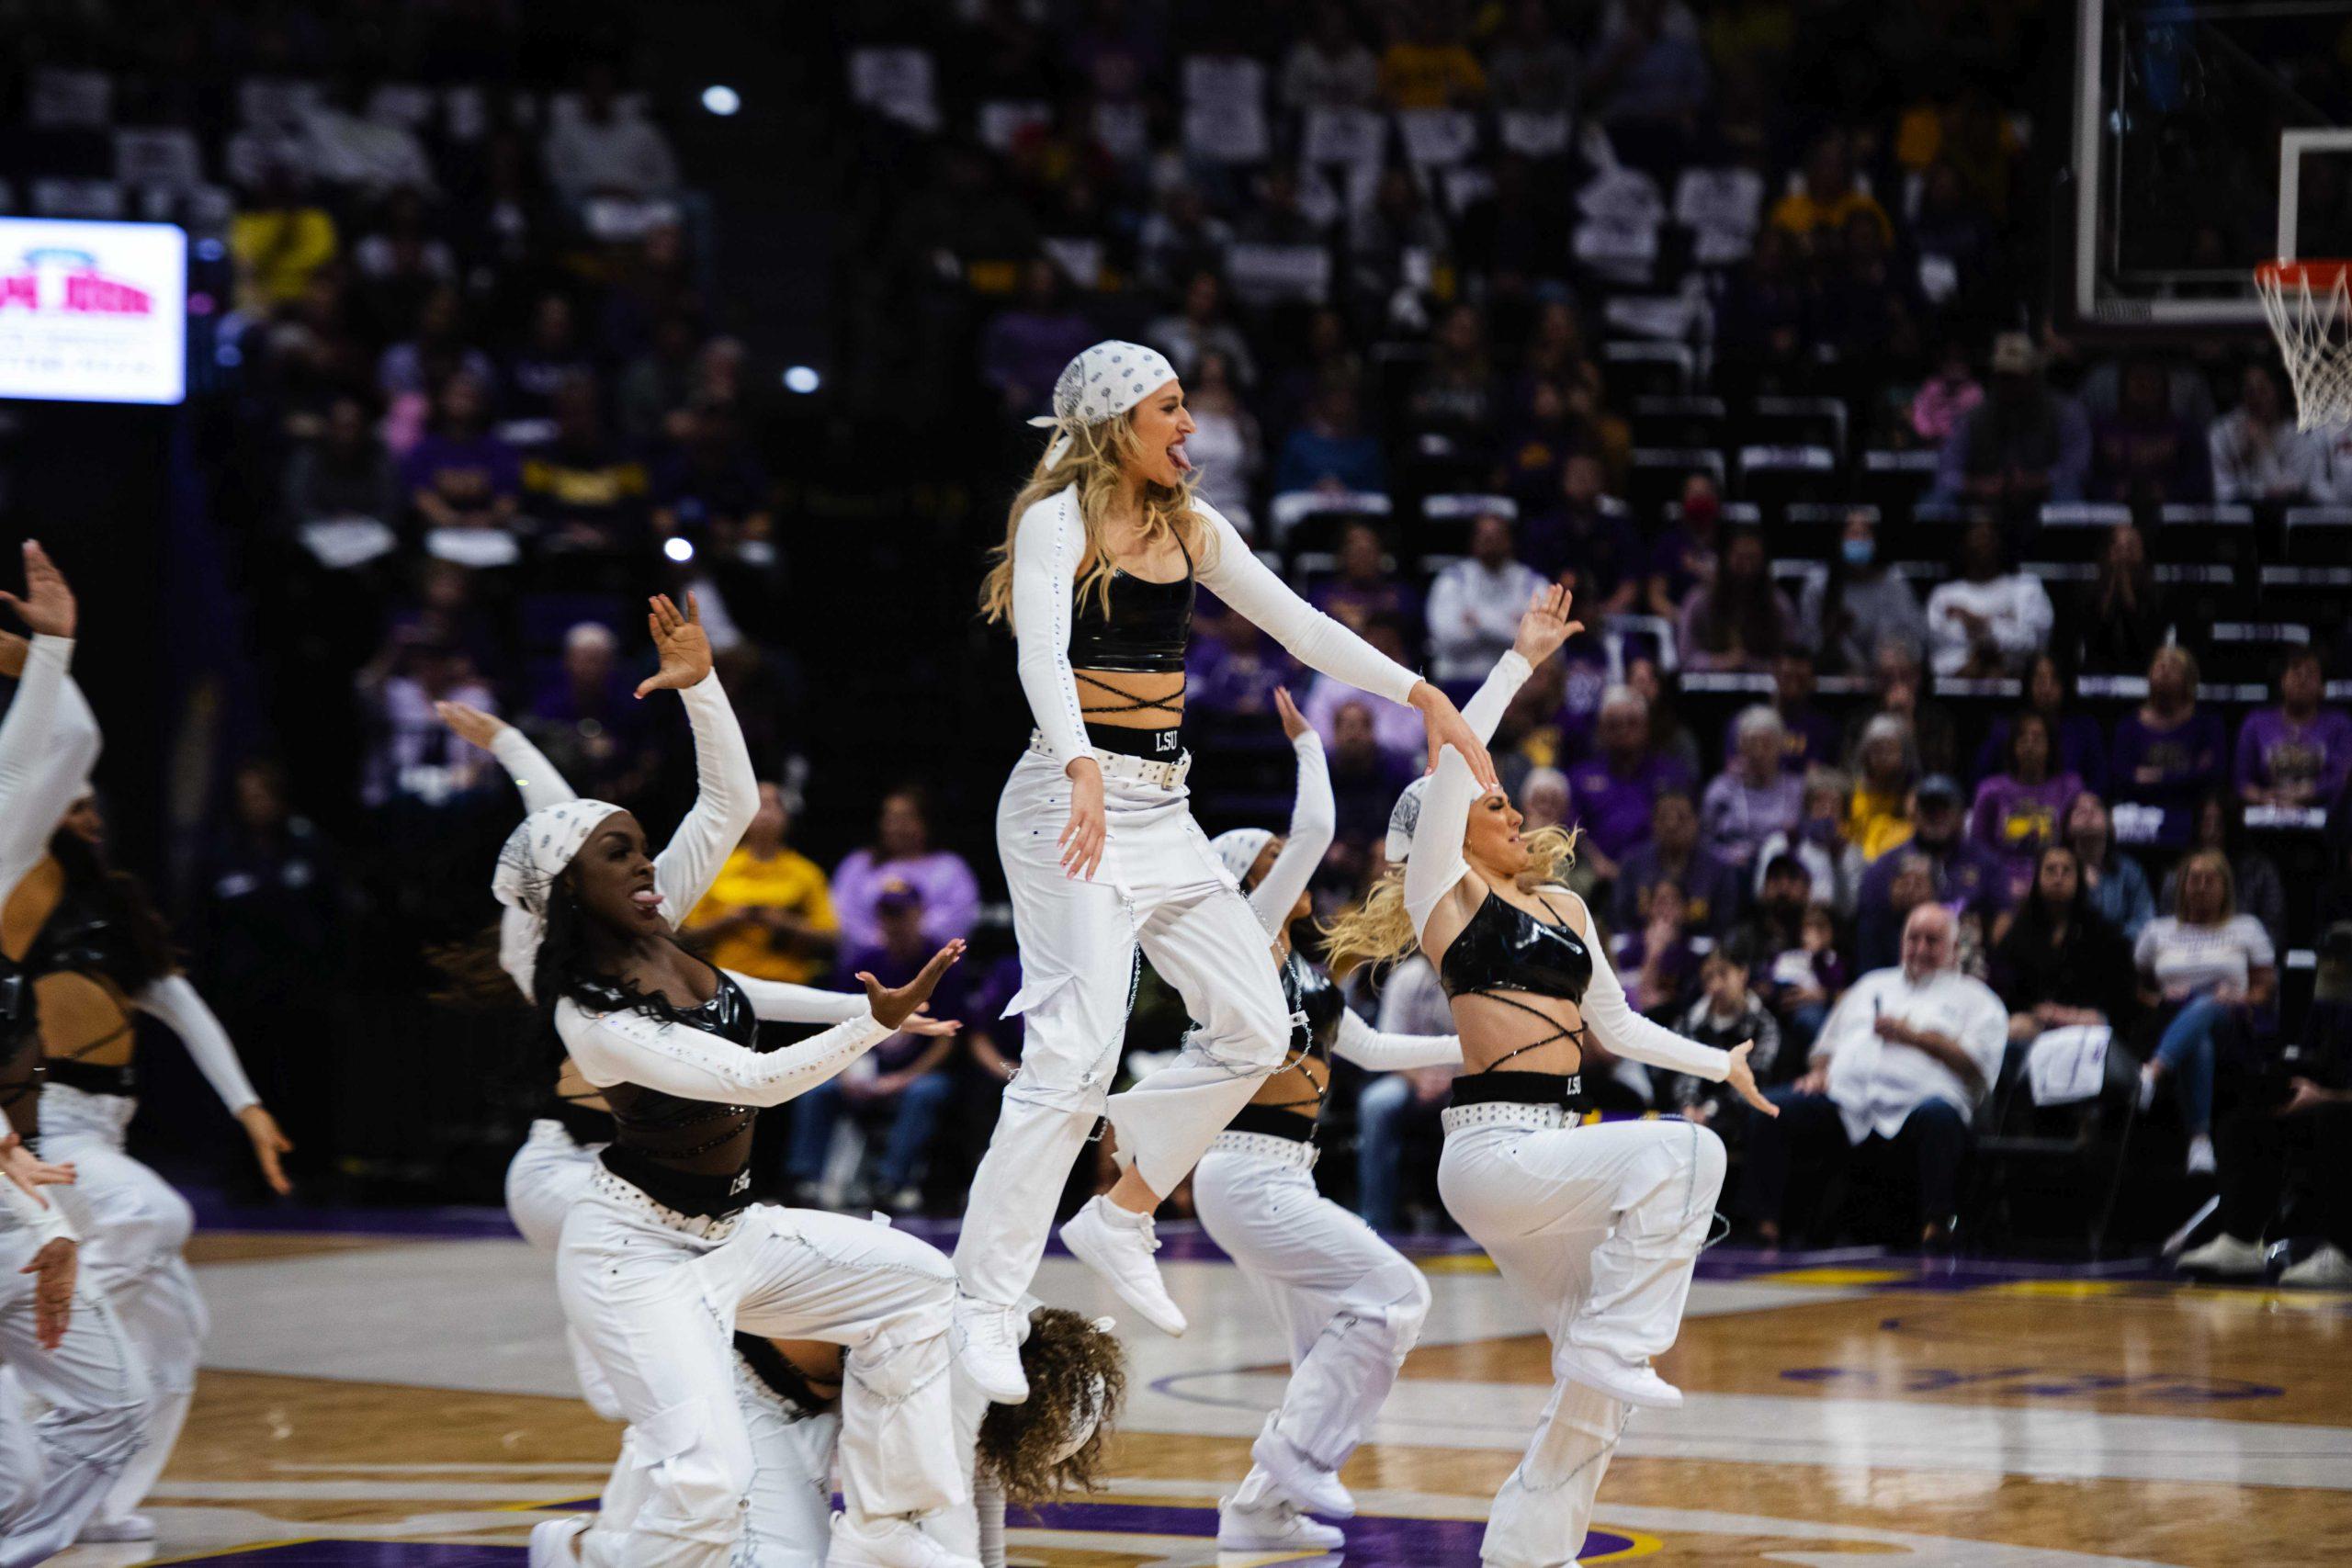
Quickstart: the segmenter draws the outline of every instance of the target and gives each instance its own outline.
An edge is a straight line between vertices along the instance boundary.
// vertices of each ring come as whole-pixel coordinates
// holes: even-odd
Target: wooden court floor
[[[2128,1269],[1931,1269],[1869,1255],[1769,1259],[1718,1253],[1704,1258],[1682,1339],[1662,1370],[1691,1396],[1680,1412],[1637,1415],[1608,1476],[1582,1562],[1840,1564],[1862,1559],[1973,1568],[2123,1562],[2213,1568],[2352,1562],[2352,1295],[2197,1287]],[[196,1256],[215,1323],[194,1415],[153,1507],[164,1537],[154,1548],[79,1547],[54,1561],[62,1568],[164,1562],[405,1568],[517,1564],[531,1523],[594,1497],[618,1436],[571,1396],[548,1261],[514,1241],[425,1229],[420,1235],[200,1235]],[[1192,1568],[1216,1563],[1215,1503],[1246,1469],[1249,1439],[1282,1390],[1282,1347],[1238,1275],[1202,1241],[1177,1236],[1162,1257],[1196,1328],[1182,1340],[1128,1335],[1136,1387],[1107,1491],[1018,1523],[1012,1561],[1053,1567]],[[1361,1504],[1343,1561],[1351,1564],[1474,1563],[1486,1501],[1508,1472],[1546,1390],[1546,1348],[1481,1258],[1450,1251],[1423,1258],[1436,1298],[1430,1326],[1383,1418],[1344,1476]],[[1083,1269],[1053,1258],[1039,1284],[1046,1300],[1113,1310]],[[1284,1560],[1226,1557],[1224,1568]]]

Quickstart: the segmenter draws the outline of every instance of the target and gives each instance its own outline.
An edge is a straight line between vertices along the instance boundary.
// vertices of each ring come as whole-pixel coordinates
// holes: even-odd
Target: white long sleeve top
[[[742,989],[756,1016],[764,1021],[801,1023],[842,1023],[859,1018],[868,1010],[863,995],[831,991],[721,970]],[[577,799],[576,793],[539,749],[517,727],[506,726],[493,738],[490,750],[513,780],[520,795],[526,813]],[[673,914],[673,927],[684,915]],[[678,908],[665,900],[664,909]]]
[[[51,833],[83,790],[100,751],[100,733],[95,716],[69,674],[74,640],[37,634],[30,644],[14,699],[0,724],[0,899],[4,899],[45,856]]]
[[[78,1233],[60,1203],[31,1195],[6,1178],[0,1178],[0,1231],[23,1230],[31,1232],[35,1251],[55,1239],[78,1240]],[[0,1136],[14,1137],[0,1128]]]
[[[1633,1010],[1608,960],[1592,915],[1580,897],[1565,888],[1548,887],[1544,893],[1566,899],[1581,918],[1580,938],[1590,957],[1593,974],[1579,1008],[1583,1022],[1606,1048],[1620,1056],[1718,1082],[1727,1077],[1728,1053],[1685,1039]],[[1448,745],[1422,802],[1405,873],[1404,901],[1416,935],[1426,945],[1426,925],[1441,901],[1470,870],[1462,849],[1469,810],[1482,794],[1462,754]],[[1442,963],[1442,953],[1430,953],[1432,964]]]
[[[1989,987],[1955,970],[1940,971],[1916,984],[1900,966],[1873,971],[1858,979],[1831,1011],[1810,1055],[1828,1066],[1827,1095],[1837,1105],[1849,1141],[1859,1143],[1873,1130],[1891,1139],[1914,1110],[1928,1099],[1943,1100],[1964,1113],[1971,1111],[1986,1086],[1997,1079],[2007,1046],[2007,1010]],[[1882,1040],[1874,1027],[1882,1015],[1892,1015],[1913,1027],[1955,1039],[1977,1066],[1981,1083],[1974,1087],[1927,1051]]]
[[[1012,622],[1017,649],[1016,669],[1038,730],[1056,761],[1063,766],[1091,752],[1069,651],[1079,565],[1085,553],[1087,537],[1072,486],[1030,506],[1015,528],[1012,544]],[[1209,524],[1209,547],[1195,562],[1195,579],[1231,609],[1264,630],[1301,663],[1346,683],[1399,703],[1407,701],[1420,678],[1379,652],[1341,624],[1312,607],[1256,558],[1234,526],[1210,505],[1195,501],[1195,511]]]

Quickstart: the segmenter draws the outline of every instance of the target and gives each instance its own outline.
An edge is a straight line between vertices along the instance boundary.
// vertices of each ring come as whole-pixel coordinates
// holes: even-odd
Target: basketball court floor
[[[1760,1258],[1721,1248],[1705,1255],[1681,1341],[1662,1369],[1691,1396],[1679,1412],[1638,1414],[1608,1477],[1583,1562],[1844,1564],[1860,1560],[1970,1568],[2130,1562],[2228,1568],[2342,1562],[2352,1551],[2352,1295],[2183,1285],[2127,1264],[2075,1269],[1926,1264],[1862,1251]],[[153,1507],[164,1537],[151,1548],[80,1547],[54,1560],[59,1568],[179,1562],[295,1568],[520,1568],[527,1529],[548,1511],[591,1506],[619,1437],[574,1397],[549,1260],[521,1244],[494,1213],[313,1214],[308,1230],[200,1232],[194,1252],[214,1321],[195,1413]],[[1196,1568],[1340,1558],[1233,1557],[1215,1550],[1216,1501],[1246,1470],[1249,1441],[1282,1388],[1283,1349],[1241,1280],[1204,1239],[1171,1224],[1161,1259],[1194,1328],[1181,1341],[1129,1327],[1133,1391],[1107,1491],[1014,1521],[1012,1562],[1057,1568]],[[1545,1346],[1481,1255],[1441,1246],[1420,1255],[1436,1297],[1427,1333],[1369,1443],[1344,1473],[1361,1506],[1344,1561],[1352,1565],[1474,1564],[1487,1501],[1508,1472],[1546,1393]],[[1108,1312],[1116,1305],[1073,1260],[1052,1257],[1038,1283],[1046,1300]]]

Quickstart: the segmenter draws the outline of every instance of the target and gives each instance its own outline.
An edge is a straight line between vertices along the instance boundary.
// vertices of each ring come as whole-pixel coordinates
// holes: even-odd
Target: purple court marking
[[[237,1551],[194,1560],[220,1568],[238,1563],[256,1568],[514,1568],[526,1559],[524,1548],[342,1540],[321,1540]],[[1360,1517],[1345,1525],[1348,1540],[1343,1558],[1350,1568],[1429,1568],[1437,1564],[1476,1562],[1485,1526],[1481,1521]],[[1159,1535],[1213,1540],[1217,1526],[1216,1510],[1111,1503],[1051,1504],[1036,1511],[1014,1510],[1007,1524],[1012,1531],[1038,1529],[1117,1535]],[[1625,1551],[1637,1544],[1631,1537],[1596,1529],[1589,1533],[1578,1556],[1589,1559]]]

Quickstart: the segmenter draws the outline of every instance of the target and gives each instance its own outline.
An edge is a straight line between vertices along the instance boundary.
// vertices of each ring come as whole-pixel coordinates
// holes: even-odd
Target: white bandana
[[[1095,424],[1126,412],[1160,386],[1177,378],[1175,369],[1164,355],[1147,346],[1119,340],[1107,340],[1088,348],[1069,363],[1057,379],[1052,397],[1053,414],[1029,420],[1031,426],[1059,431],[1046,457],[1047,470],[1057,468],[1069,452],[1078,427]]]
[[[1389,816],[1385,844],[1385,857],[1390,863],[1400,863],[1408,858],[1423,800],[1427,791],[1429,775],[1413,780],[1401,793]]]
[[[594,799],[575,799],[542,807],[529,814],[510,835],[501,850],[492,884],[493,894],[509,913],[501,919],[500,964],[526,997],[532,998],[537,957],[545,936],[548,896],[555,882],[599,825],[624,808]]]
[[[1212,849],[1238,886],[1246,887],[1248,874],[1262,849],[1274,836],[1270,830],[1259,828],[1246,828],[1227,830],[1211,840]]]

